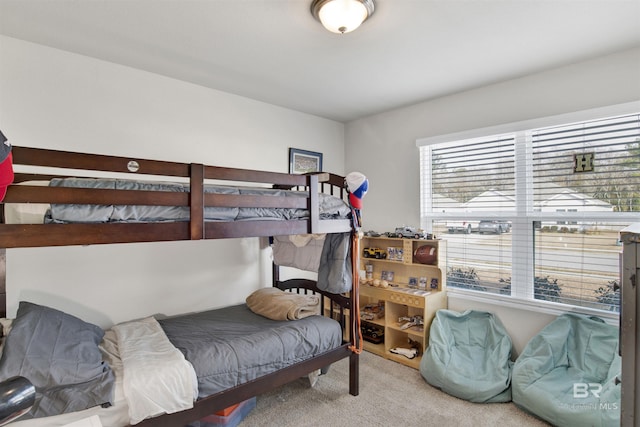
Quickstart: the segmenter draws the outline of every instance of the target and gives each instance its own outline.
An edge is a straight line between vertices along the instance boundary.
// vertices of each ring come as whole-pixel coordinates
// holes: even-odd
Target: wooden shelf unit
[[[384,304],[384,316],[378,319],[368,320],[362,319],[362,324],[366,327],[369,322],[384,331],[384,342],[379,344],[365,341],[364,348],[368,351],[417,369],[419,368],[422,355],[428,346],[429,328],[437,310],[447,308],[446,291],[446,242],[441,240],[433,240],[379,237],[363,237],[360,246],[363,251],[367,248],[381,248],[386,254],[392,253],[393,259],[366,258],[361,254],[360,262],[361,278],[364,273],[365,280],[361,280],[360,293],[360,306],[361,314],[365,312],[364,307],[369,304]],[[417,248],[425,245],[435,247],[437,257],[433,265],[423,264],[414,261],[413,254]],[[409,340],[419,343],[421,351],[419,356],[412,359],[390,352],[392,348],[401,347],[410,348]],[[363,284],[367,282],[366,269],[367,264],[372,266],[372,279],[382,280],[384,272],[393,271],[393,279],[387,280],[391,286],[383,287]],[[402,328],[406,321],[400,320],[401,317],[423,316],[424,325],[411,327],[407,329]],[[426,287],[419,286],[421,277]]]

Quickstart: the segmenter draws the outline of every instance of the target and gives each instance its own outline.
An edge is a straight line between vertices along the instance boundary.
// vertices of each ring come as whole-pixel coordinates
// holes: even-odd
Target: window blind
[[[533,190],[536,210],[540,213],[541,220],[534,229],[535,275],[539,291],[536,298],[608,310],[619,311],[619,230],[632,222],[640,220],[640,125],[640,116],[636,114],[533,130],[531,134],[533,157]],[[628,222],[615,221],[618,218],[629,218]],[[542,287],[546,288],[546,294],[542,294]]]
[[[422,199],[430,198],[432,205],[431,215],[433,231],[442,238],[447,239],[447,286],[485,292],[510,293],[508,286],[511,275],[512,257],[511,227],[516,205],[515,196],[515,135],[500,135],[470,140],[423,147],[429,162],[426,166],[430,171],[431,188],[427,189]]]
[[[534,129],[520,130],[511,133],[421,146],[421,191],[422,225],[447,241],[447,282],[449,286],[516,297],[536,301],[546,301],[605,310],[619,311],[619,230],[640,219],[640,113]]]
[[[515,194],[514,159],[515,153],[513,136],[509,135],[469,141],[462,144],[456,142],[434,146],[431,150],[431,163],[433,206],[434,210],[454,213],[480,211],[495,211],[498,206],[502,210],[513,210],[515,206]]]

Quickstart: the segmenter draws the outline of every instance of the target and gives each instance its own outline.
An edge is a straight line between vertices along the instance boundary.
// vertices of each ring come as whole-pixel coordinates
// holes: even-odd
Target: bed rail
[[[296,278],[283,281],[279,280],[279,267],[274,264],[273,269],[273,286],[283,290],[294,292],[300,294],[318,294],[322,296],[320,303],[320,313],[339,322],[344,332],[344,339],[347,341],[352,341],[352,329],[349,323],[350,319],[348,314],[355,303],[351,299],[351,295],[336,294],[324,291],[318,288],[316,280],[302,279]]]
[[[21,203],[168,206],[188,207],[190,214],[189,222],[137,223],[10,224],[0,224],[0,248],[82,245],[116,243],[211,239],[295,234],[348,232],[352,229],[349,219],[321,219],[319,213],[319,192],[325,192],[344,199],[343,177],[327,173],[301,175],[204,165],[197,163],[183,163],[13,146],[13,157],[16,182],[8,188],[4,203]],[[111,189],[54,187],[30,185],[29,181],[76,176],[98,178],[113,177],[116,173],[118,178],[158,181],[176,178],[189,185],[190,193],[162,191],[120,190]],[[204,221],[204,207],[231,207],[308,209],[310,218],[284,220]],[[227,185],[253,186],[257,188],[301,188],[308,191],[308,197],[291,197],[236,194],[212,194],[204,192],[205,182]]]

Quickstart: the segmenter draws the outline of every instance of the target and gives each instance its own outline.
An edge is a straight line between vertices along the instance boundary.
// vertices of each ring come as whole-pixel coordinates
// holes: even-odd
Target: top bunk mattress
[[[64,223],[107,223],[112,222],[133,223],[190,221],[190,206],[65,204],[19,203],[5,203],[5,223],[10,224]],[[187,183],[138,181],[119,179],[97,178],[55,178],[50,181],[24,182],[28,185],[116,190],[173,192],[189,193],[190,189]],[[273,207],[228,207],[204,206],[204,221],[282,220],[307,219],[310,215],[308,209]],[[237,187],[209,184],[204,186],[204,194],[262,196],[308,198],[308,192],[254,187]],[[319,213],[321,219],[344,219],[350,216],[350,208],[341,198],[319,192]]]

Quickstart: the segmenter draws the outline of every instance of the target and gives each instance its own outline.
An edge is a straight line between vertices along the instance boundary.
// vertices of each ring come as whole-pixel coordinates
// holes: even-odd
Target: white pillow
[[[5,219],[5,224],[40,224],[44,222],[44,217],[50,205],[46,203],[5,203],[4,207]],[[25,181],[16,185],[49,186],[49,181]]]

